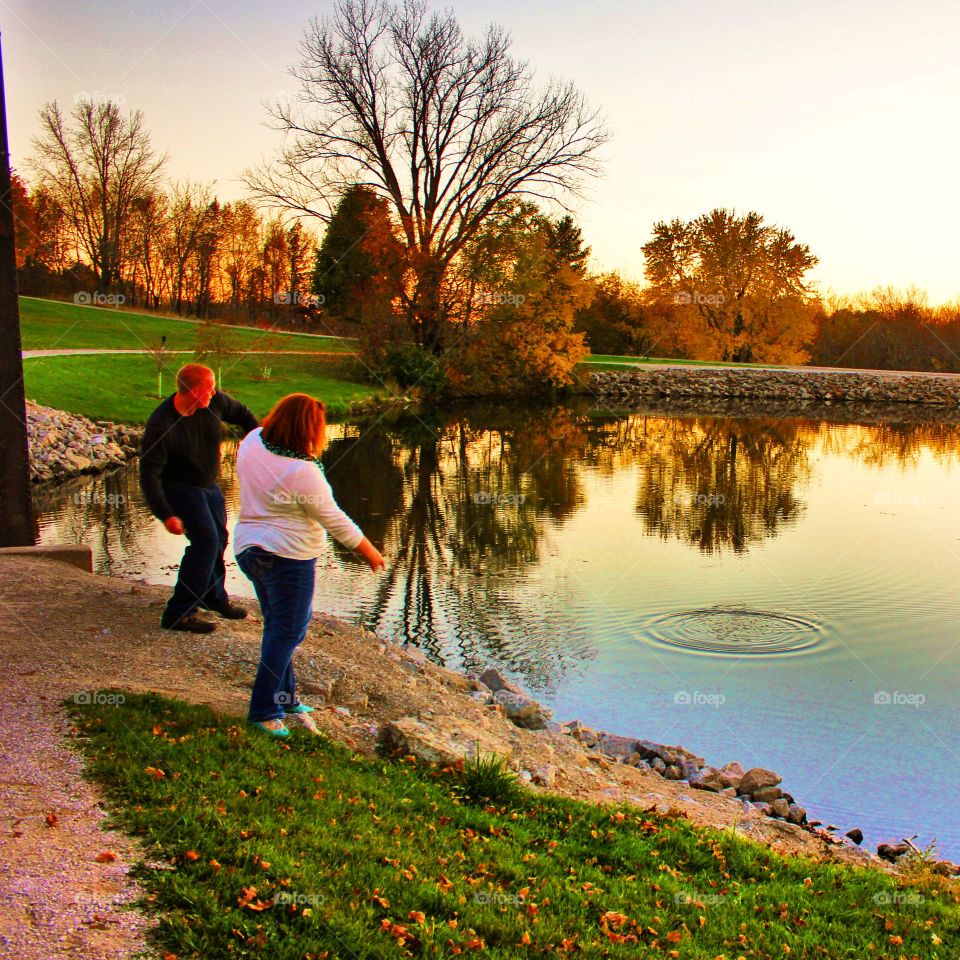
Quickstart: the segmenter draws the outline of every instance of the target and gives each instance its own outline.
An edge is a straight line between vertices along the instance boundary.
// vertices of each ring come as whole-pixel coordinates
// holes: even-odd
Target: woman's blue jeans
[[[292,661],[294,652],[306,636],[312,613],[315,573],[315,559],[299,560],[282,557],[252,545],[238,554],[237,561],[242,572],[252,581],[263,617],[263,632],[260,661],[253,687],[248,715],[249,721],[261,721],[285,717],[286,708],[298,705]]]

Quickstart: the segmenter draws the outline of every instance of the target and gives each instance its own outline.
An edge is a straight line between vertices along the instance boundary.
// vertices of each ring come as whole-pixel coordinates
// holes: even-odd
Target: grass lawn
[[[102,355],[30,358],[24,361],[26,398],[41,404],[98,419],[127,423],[144,423],[158,403],[156,368],[147,355]],[[284,355],[269,357],[225,357],[222,369],[222,389],[250,407],[257,416],[264,416],[279,398],[291,392],[307,392],[323,401],[331,415],[345,415],[350,404],[387,395],[383,388],[360,382],[363,371],[352,358]],[[164,397],[174,392],[174,374],[178,366],[191,357],[176,357],[164,375]],[[264,363],[270,364],[270,380],[257,379]],[[207,363],[216,370],[216,364],[208,358]]]
[[[199,323],[180,319],[108,308],[76,305],[57,301],[22,296],[19,301],[23,349],[64,349],[73,348],[144,349],[158,342],[162,334],[167,337],[166,347],[171,350],[194,350]],[[355,346],[352,341],[334,337],[318,337],[276,332],[267,333],[254,330],[228,328],[231,340],[245,349],[265,348],[268,338],[274,349],[317,351],[352,351]]]
[[[781,857],[734,834],[696,828],[681,817],[520,793],[499,793],[486,779],[397,760],[367,759],[298,727],[286,742],[277,742],[233,717],[218,718],[207,708],[149,695],[126,694],[122,704],[73,707],[89,775],[105,788],[114,824],[139,837],[149,861],[136,872],[159,919],[157,947],[181,960],[256,957],[278,960],[323,960],[449,956],[628,958],[646,957],[793,960],[856,958],[954,958],[960,955],[960,916],[955,887],[938,877],[898,882],[883,873]]]

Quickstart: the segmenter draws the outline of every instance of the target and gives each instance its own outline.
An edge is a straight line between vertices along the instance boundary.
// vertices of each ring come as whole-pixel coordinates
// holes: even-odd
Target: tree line
[[[644,249],[645,283],[589,269],[590,252],[568,206],[601,171],[600,153],[610,137],[603,120],[569,81],[538,83],[530,66],[512,56],[509,34],[493,25],[479,39],[465,36],[452,11],[430,12],[424,0],[338,0],[329,16],[309,23],[293,73],[300,91],[269,108],[285,143],[273,160],[243,174],[251,199],[222,204],[208,185],[164,180],[166,157],[154,149],[140,111],[124,116],[112,102],[79,101],[67,120],[56,103],[44,107],[31,161],[32,186],[16,185],[22,291],[68,293],[81,279],[99,290],[122,292],[131,305],[163,306],[179,313],[356,334],[369,368],[409,389],[477,395],[555,390],[570,384],[576,366],[589,352],[696,359],[956,369],[957,310],[932,311],[911,294],[884,294],[853,303],[825,302],[808,279],[818,258],[786,228],[766,223],[761,214],[717,208],[691,220],[658,221]]]
[[[89,298],[93,292],[114,297],[129,306],[145,306],[203,318],[228,317],[240,322],[295,320],[302,315],[300,294],[308,287],[318,239],[302,222],[264,213],[248,200],[221,203],[210,185],[189,181],[170,181],[163,175],[167,157],[154,150],[140,110],[126,115],[110,100],[79,100],[68,119],[55,102],[40,110],[42,133],[34,141],[30,162],[31,186],[15,173],[13,180],[13,205],[17,231],[17,261],[21,293]]]

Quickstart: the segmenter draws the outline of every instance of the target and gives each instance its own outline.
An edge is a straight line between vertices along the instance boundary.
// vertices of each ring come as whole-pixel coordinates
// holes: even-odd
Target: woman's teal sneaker
[[[304,703],[300,703],[295,706],[285,710],[286,714],[307,714],[315,712],[315,708]]]
[[[261,721],[253,721],[252,725],[259,728],[276,737],[285,737],[290,735],[290,731],[284,723],[282,719],[276,718],[271,720]]]

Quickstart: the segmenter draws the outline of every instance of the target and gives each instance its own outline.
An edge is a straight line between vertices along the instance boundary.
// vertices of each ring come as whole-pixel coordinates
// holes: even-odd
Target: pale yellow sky
[[[957,105],[960,100],[960,5],[948,2],[706,2],[699,0],[579,3],[453,0],[451,5],[468,32],[475,33],[492,20],[512,30],[516,52],[541,73],[572,79],[607,117],[613,134],[605,174],[577,212],[598,269],[617,269],[638,279],[643,275],[641,249],[657,219],[691,218],[718,205],[757,210],[769,221],[788,228],[822,260],[813,277],[825,288],[851,293],[886,284],[925,287],[934,303],[960,298],[960,198],[954,173],[960,146]],[[296,45],[310,16],[330,11],[330,0],[293,0],[281,6],[261,0],[189,0],[69,3],[65,0],[0,0],[13,164],[24,170],[40,104],[55,98],[68,107],[79,94],[110,96],[143,111],[157,146],[170,151],[170,175],[213,182],[223,200],[242,196],[238,173],[277,145],[261,103],[296,87],[285,69],[297,59]]]

